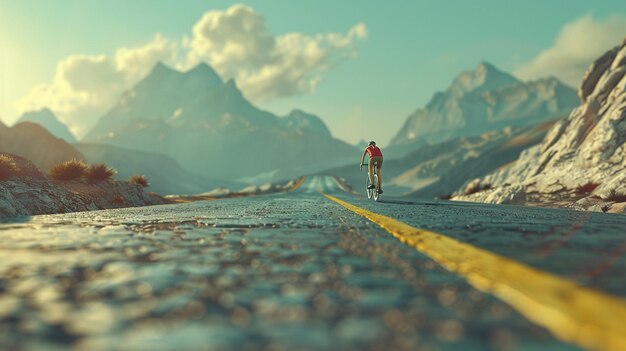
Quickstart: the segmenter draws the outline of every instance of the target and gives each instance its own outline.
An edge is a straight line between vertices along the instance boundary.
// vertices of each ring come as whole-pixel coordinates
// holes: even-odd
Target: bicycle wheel
[[[367,175],[366,178],[366,191],[368,199],[371,199],[374,193],[374,189],[369,189],[370,183],[369,175]]]
[[[376,188],[372,189],[375,202],[379,200],[380,193],[379,195],[378,175],[377,174],[374,174],[374,183],[375,187]]]

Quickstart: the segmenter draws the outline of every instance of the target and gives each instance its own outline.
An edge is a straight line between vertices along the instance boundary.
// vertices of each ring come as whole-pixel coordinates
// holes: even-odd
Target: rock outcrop
[[[141,186],[127,182],[105,181],[92,184],[78,181],[57,182],[48,178],[29,161],[19,156],[8,154],[1,154],[11,157],[16,164],[18,169],[17,174],[6,180],[0,181],[0,218],[46,214],[86,211],[112,208],[142,206],[167,203],[169,202],[156,194],[144,192]]]
[[[560,120],[548,133],[541,144],[523,152],[518,160],[508,167],[496,171],[480,179],[471,181],[480,183],[482,188],[492,188],[481,192],[469,195],[462,195],[467,190],[467,186],[458,193],[455,199],[484,202],[507,203],[512,193],[523,193],[525,199],[517,203],[570,205],[580,209],[582,203],[598,204],[598,199],[603,199],[606,205],[594,207],[610,211],[610,204],[620,200],[626,192],[626,43],[623,44],[608,51],[594,62],[586,72],[578,92],[581,102],[580,106],[574,109],[568,118]],[[581,201],[581,198],[596,199],[593,201]]]

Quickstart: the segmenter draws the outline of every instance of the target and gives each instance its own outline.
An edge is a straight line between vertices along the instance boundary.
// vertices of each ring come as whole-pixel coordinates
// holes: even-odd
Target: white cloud
[[[235,67],[258,68],[268,61],[272,60],[272,52],[275,46],[275,38],[268,33],[265,24],[264,18],[256,13],[251,8],[241,5],[235,5],[225,11],[207,11],[193,27],[193,36],[190,43],[190,60],[194,63],[208,59],[212,66],[227,75],[234,74]]]
[[[144,77],[157,62],[162,62],[173,63],[177,61],[178,55],[178,44],[165,38],[159,34],[156,34],[152,41],[141,47],[135,48],[122,48],[118,49],[115,55],[116,66],[118,70],[124,72],[128,80],[135,81]]]
[[[24,97],[17,102],[16,106],[19,112],[23,112],[48,107],[79,136],[84,135],[100,116],[115,103],[121,93],[147,73],[157,61],[174,62],[176,55],[176,45],[158,34],[151,41],[141,47],[131,48],[124,47],[117,50],[113,58],[103,55],[72,55],[58,63],[53,81],[48,84],[41,84],[35,87]]]
[[[355,42],[368,36],[366,26],[360,23],[352,27],[346,34],[332,33],[309,36],[298,32],[275,36],[268,32],[264,17],[245,5],[234,5],[225,11],[207,11],[192,28],[191,37],[185,37],[178,41],[172,41],[158,34],[149,42],[139,47],[117,49],[114,55],[71,55],[58,64],[52,83],[38,85],[16,104],[18,112],[48,107],[79,136],[84,135],[100,116],[116,102],[120,94],[145,76],[157,61],[161,61],[181,69],[187,69],[200,62],[208,62],[225,79],[234,78],[247,97],[257,102],[282,97],[313,92],[321,74],[340,62],[356,55]]]
[[[192,65],[201,61],[206,61],[211,65],[225,78],[235,78],[246,96],[256,102],[266,101],[275,98],[313,92],[322,73],[331,68],[341,60],[352,57],[356,54],[355,42],[368,36],[366,26],[361,23],[357,24],[346,34],[333,33],[310,36],[300,33],[289,33],[279,36],[274,36],[268,32],[264,18],[249,7],[242,5],[236,5],[224,11],[209,11],[193,26],[193,35],[187,44],[190,50],[187,64]]]
[[[66,58],[58,64],[53,82],[49,84],[41,84],[35,87],[23,98],[17,102],[17,108],[20,112],[48,107],[58,115],[59,119],[68,124],[74,133],[79,135],[84,134],[86,128],[90,127],[93,122],[94,116],[85,112],[93,112],[99,113],[111,105],[114,98],[120,93],[124,86],[125,80],[123,72],[118,71],[113,61],[104,55],[97,56],[75,55]]]
[[[602,20],[595,19],[589,14],[565,25],[558,35],[553,46],[540,53],[534,59],[518,68],[514,73],[522,79],[533,79],[548,76],[555,76],[574,87],[578,86],[587,67],[597,58],[607,50],[621,43],[626,33],[626,15],[615,15]]]

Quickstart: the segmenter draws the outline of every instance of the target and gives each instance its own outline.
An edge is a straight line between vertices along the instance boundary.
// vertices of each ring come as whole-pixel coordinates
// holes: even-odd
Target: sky
[[[48,106],[80,136],[116,101],[119,94],[140,80],[158,60],[182,70],[207,61],[225,78],[234,78],[246,96],[261,108],[283,115],[296,108],[315,114],[323,119],[336,137],[354,143],[362,139],[375,141],[384,146],[397,133],[409,114],[426,104],[436,91],[444,90],[460,71],[472,69],[481,61],[487,61],[523,79],[553,75],[575,86],[588,64],[601,53],[618,44],[626,34],[626,2],[610,0],[599,1],[559,0],[548,1],[452,0],[427,1],[319,0],[314,1],[264,0],[242,2],[214,0],[167,1],[163,0],[105,1],[67,0],[2,0],[0,4],[0,119],[10,126],[24,111]]]

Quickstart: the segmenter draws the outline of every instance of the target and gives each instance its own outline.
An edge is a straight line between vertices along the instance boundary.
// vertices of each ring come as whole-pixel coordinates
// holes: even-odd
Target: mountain
[[[296,172],[319,169],[346,161],[359,152],[355,148],[332,137],[324,123],[317,117],[297,110],[282,118],[257,108],[244,97],[232,79],[224,83],[210,66],[201,64],[186,72],[180,72],[158,63],[144,79],[122,95],[118,103],[100,119],[94,128],[85,138],[84,142],[109,144],[121,147],[165,154],[174,158],[187,170],[213,178],[234,179],[264,175],[270,178],[275,174],[279,173],[287,178],[297,176]]]
[[[479,136],[465,137],[457,137],[438,144],[424,146],[401,158],[385,159],[382,171],[385,194],[396,196],[425,197],[431,198],[450,195],[468,180],[484,175],[517,159],[521,151],[540,142],[555,121],[542,123],[532,127],[505,128],[504,130],[487,132]],[[364,192],[366,169],[359,173],[355,164],[329,170],[320,173],[326,175],[334,175],[343,178],[358,192]]]
[[[134,174],[144,174],[150,182],[150,190],[162,194],[198,194],[222,186],[237,188],[244,186],[239,183],[210,179],[206,177],[195,175],[185,170],[171,157],[165,155],[110,146],[112,145],[79,143],[74,145],[85,157],[89,163],[104,163],[114,168],[118,171],[116,178],[127,181]]]
[[[459,136],[475,136],[491,130],[501,129],[510,126],[516,127],[533,125],[543,121],[551,120],[565,116],[578,104],[576,92],[553,77],[527,82],[523,82],[488,63],[482,62],[472,71],[462,72],[452,83],[446,91],[436,93],[424,108],[419,109],[410,115],[400,130],[390,143],[391,149],[411,150],[426,143],[433,144]]]
[[[521,203],[550,203],[574,201],[592,202],[599,198],[608,200],[626,196],[626,174],[623,169],[626,165],[626,130],[626,39],[621,45],[610,50],[591,64],[584,76],[578,92],[581,102],[568,117],[560,120],[548,133],[546,137],[540,145],[525,150],[517,161],[486,176],[472,180],[472,186],[489,187],[493,189],[475,194],[456,197],[463,200],[502,203],[510,202]],[[464,193],[462,188],[458,194]]]
[[[368,146],[369,142],[369,141],[362,139],[360,139],[355,145],[359,150],[363,150]]]
[[[39,168],[46,172],[52,166],[58,163],[73,159],[77,159],[84,160],[83,155],[72,146],[65,141],[56,137],[39,124],[31,122],[21,122],[10,128],[4,126],[0,126],[0,152],[13,154],[27,159],[31,161]]]
[[[317,133],[326,138],[333,138],[330,131],[323,121],[316,116],[297,109],[294,110],[288,115],[280,119],[281,123],[288,128],[294,129],[301,132],[307,131],[310,132]]]
[[[59,121],[57,117],[49,109],[45,108],[40,110],[27,112],[20,117],[17,123],[24,122],[32,122],[40,125],[59,138],[64,139],[67,143],[72,143],[76,142],[76,139],[65,124]]]

